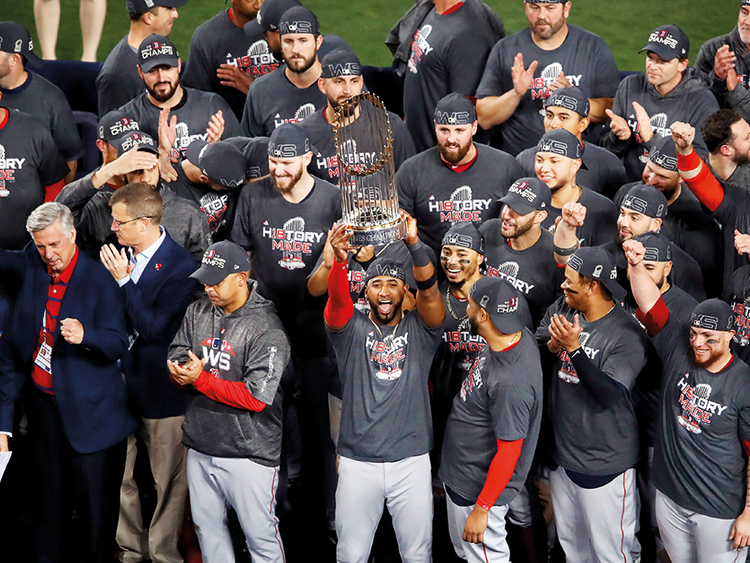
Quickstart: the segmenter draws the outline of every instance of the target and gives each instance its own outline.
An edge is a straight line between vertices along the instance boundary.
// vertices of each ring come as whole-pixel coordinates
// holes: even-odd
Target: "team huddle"
[[[394,26],[386,42],[394,55],[393,84],[403,85],[403,116],[388,111],[398,205],[407,236],[379,246],[352,246],[353,227],[342,220],[341,169],[378,161],[355,137],[372,127],[362,107],[344,102],[381,84],[341,37],[321,34],[317,16],[297,0],[237,0],[195,30],[186,60],[168,37],[185,0],[127,0],[131,28],[109,55],[97,78],[99,167],[77,170],[85,150],[65,95],[32,68],[41,66],[27,29],[12,21],[0,25],[0,453],[26,440],[34,474],[34,542],[25,552],[36,562],[70,561],[71,544],[82,561],[177,563],[188,559],[181,537],[195,533],[204,562],[234,562],[238,532],[253,561],[285,562],[285,521],[309,517],[307,533],[332,540],[338,562],[368,562],[384,508],[389,512],[402,561],[430,562],[440,518],[457,557],[471,562],[744,562],[750,540],[750,88],[750,0],[742,0],[736,29],[703,45],[690,67],[690,40],[676,24],[643,31],[645,71],[621,77],[605,39],[570,23],[571,1],[525,0],[528,27],[506,37],[502,19],[481,0],[419,0]],[[335,132],[344,120],[354,133],[342,151]],[[154,513],[141,506],[153,484]],[[242,530],[229,530],[230,508]]]

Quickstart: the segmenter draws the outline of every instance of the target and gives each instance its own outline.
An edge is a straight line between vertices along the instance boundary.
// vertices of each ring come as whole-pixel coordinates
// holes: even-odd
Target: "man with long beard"
[[[405,161],[396,175],[400,205],[419,222],[421,235],[426,244],[439,254],[443,237],[450,227],[459,222],[472,222],[476,224],[498,216],[500,209],[499,198],[503,197],[512,183],[522,176],[519,164],[509,154],[472,141],[478,127],[474,105],[466,96],[453,92],[439,101],[434,115],[437,145]]]

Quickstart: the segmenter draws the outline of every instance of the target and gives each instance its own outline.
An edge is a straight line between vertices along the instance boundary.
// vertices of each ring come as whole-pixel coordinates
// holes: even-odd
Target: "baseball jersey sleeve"
[[[633,388],[636,378],[645,364],[646,358],[646,338],[643,333],[631,332],[617,339],[616,343],[603,360],[601,370],[611,378],[621,384],[629,390]],[[633,338],[624,338],[631,335]]]

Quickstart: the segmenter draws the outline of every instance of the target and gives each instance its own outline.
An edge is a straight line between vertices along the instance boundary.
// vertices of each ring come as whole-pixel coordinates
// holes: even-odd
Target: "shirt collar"
[[[135,256],[134,261],[148,260],[154,255],[161,245],[165,239],[166,235],[165,229],[160,225],[159,226],[161,236],[151,245]],[[129,247],[128,250],[132,260],[133,256],[133,252],[132,247]]]
[[[60,275],[56,277],[47,265],[47,272],[52,278],[54,282],[66,284],[69,283],[71,277],[77,263],[79,252],[77,245],[76,249],[72,259],[68,265]]]

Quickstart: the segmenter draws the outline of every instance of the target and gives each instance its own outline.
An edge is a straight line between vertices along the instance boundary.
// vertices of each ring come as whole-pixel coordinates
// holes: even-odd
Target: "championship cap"
[[[644,184],[640,184],[632,187],[625,196],[620,206],[652,218],[662,218],[666,216],[668,211],[668,204],[666,198],[662,192],[652,186]]]
[[[139,65],[143,73],[147,73],[157,66],[163,65],[171,67],[179,67],[179,55],[175,46],[168,37],[152,34],[142,41],[139,47]]]
[[[346,49],[335,49],[324,56],[321,61],[322,69],[321,74],[321,78],[331,78],[343,76],[362,76],[360,61],[353,51]]]
[[[663,235],[657,232],[650,232],[650,231],[637,236],[634,240],[641,242],[645,249],[645,254],[643,259],[647,261],[662,262],[667,262],[672,260],[671,242]]]
[[[108,113],[105,113],[103,117],[99,120],[99,125],[97,128],[97,137],[100,141],[104,141],[114,146],[115,140],[132,131],[140,131],[140,127],[135,119],[131,119],[123,112],[118,109],[114,109]]]
[[[208,247],[201,261],[201,265],[190,277],[206,285],[216,285],[225,279],[228,275],[243,272],[249,272],[250,268],[250,260],[247,253],[242,247],[235,243],[230,241],[221,241]]]
[[[272,31],[278,31],[281,17],[288,9],[302,4],[297,0],[265,0],[261,5],[255,19],[244,26],[244,30],[247,35],[253,36],[257,34],[260,29],[265,32]]]
[[[245,178],[245,158],[241,151],[233,145],[225,141],[219,141],[211,144],[199,139],[192,142],[187,148],[186,157],[189,162],[199,168],[204,175],[212,182],[227,188],[232,188],[243,185]]]
[[[536,210],[545,210],[551,205],[551,192],[548,186],[536,177],[529,177],[519,179],[511,185],[506,195],[498,201],[506,204],[515,212],[521,215],[526,215]]]
[[[581,275],[592,279],[602,284],[612,295],[617,302],[622,302],[626,295],[625,289],[621,286],[617,280],[617,271],[612,258],[607,252],[600,247],[580,247],[569,259],[566,265]]]
[[[674,172],[678,172],[676,148],[674,141],[671,137],[663,137],[655,136],[656,140],[652,147],[649,151],[648,160],[654,164],[664,169]]]
[[[37,68],[41,67],[45,63],[33,51],[33,42],[28,31],[24,26],[12,21],[0,22],[0,51],[22,55],[30,63]]]
[[[479,306],[487,311],[496,329],[504,334],[511,334],[521,330],[524,326],[519,317],[518,312],[519,296],[517,291],[504,281],[495,277],[485,276],[473,283],[470,292],[470,298]]]
[[[472,221],[460,222],[450,228],[444,236],[441,243],[441,247],[448,245],[461,247],[473,250],[482,255],[484,254],[484,238]]]
[[[648,51],[653,52],[661,58],[667,61],[670,61],[677,57],[684,58],[688,57],[690,45],[687,35],[676,25],[671,24],[660,26],[649,35],[648,43],[638,52]]]
[[[708,330],[721,331],[727,331],[734,330],[734,315],[730,306],[725,302],[717,298],[713,298],[704,301],[697,305],[692,311],[690,325],[694,327]]]
[[[556,89],[552,94],[543,101],[543,107],[553,106],[560,107],[574,111],[583,117],[588,117],[590,109],[590,104],[588,99],[578,87],[572,86]]]
[[[126,6],[130,14],[142,14],[156,7],[178,8],[184,6],[188,0],[126,0]]]
[[[536,149],[536,153],[542,152],[547,153],[551,153],[573,159],[582,159],[584,149],[582,143],[575,135],[564,129],[555,129],[547,132],[542,136],[537,145]]]
[[[382,257],[373,261],[367,268],[364,283],[365,287],[373,278],[383,276],[396,278],[406,282],[406,276],[403,264],[387,257]]]
[[[476,113],[474,105],[468,97],[460,93],[455,92],[445,96],[437,103],[434,114],[434,120],[437,125],[472,125],[476,119]]]
[[[149,152],[158,156],[158,146],[151,136],[141,131],[131,131],[112,141],[112,143],[117,149],[117,154],[118,158],[138,144],[138,150]]]
[[[311,34],[316,36],[320,34],[319,22],[313,12],[303,6],[299,5],[286,10],[281,17],[279,23],[279,31],[280,35],[291,34]]]
[[[308,136],[304,129],[299,125],[294,123],[285,123],[276,128],[271,135],[268,144],[268,155],[272,157],[283,158],[289,158],[300,157],[311,150]]]

